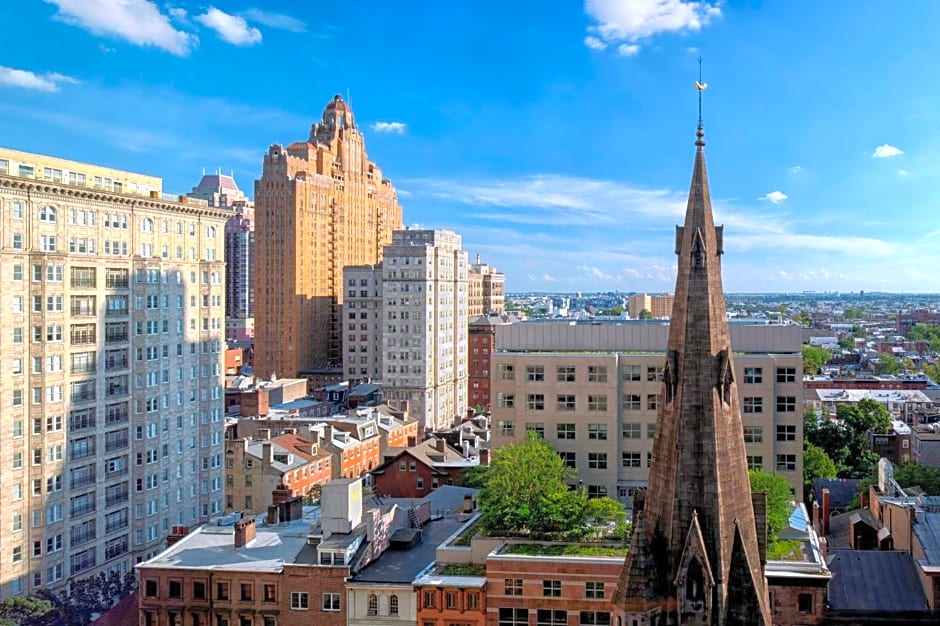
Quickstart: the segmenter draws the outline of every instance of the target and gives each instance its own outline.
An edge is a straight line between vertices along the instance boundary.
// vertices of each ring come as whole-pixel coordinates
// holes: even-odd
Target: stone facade
[[[772,621],[749,482],[738,387],[721,279],[723,228],[714,226],[704,155],[704,132],[698,127],[695,162],[685,222],[676,232],[677,280],[656,423],[653,457],[650,469],[648,495],[635,512],[631,544],[614,599],[626,623],[657,624],[766,625]]]

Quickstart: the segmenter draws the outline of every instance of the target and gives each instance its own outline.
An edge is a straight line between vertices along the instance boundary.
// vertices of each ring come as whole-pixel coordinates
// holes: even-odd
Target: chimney
[[[829,488],[823,488],[821,495],[821,499],[822,501],[820,515],[821,521],[822,535],[828,537],[831,512],[831,494]]]
[[[474,509],[474,503],[472,494],[468,493],[464,496],[463,503],[463,513],[472,513]]]
[[[278,523],[279,521],[278,517],[279,507],[276,503],[272,505],[267,507],[267,512],[266,523],[269,525],[273,525]]]
[[[262,461],[269,463],[273,462],[273,458],[272,445],[269,441],[265,441],[262,445]]]
[[[408,447],[414,447],[417,443],[417,438],[414,436],[408,436],[408,438],[407,443]]]
[[[167,547],[171,546],[189,534],[189,526],[173,525],[170,533],[167,537]]]
[[[434,445],[435,449],[439,452],[444,453],[446,449],[446,440],[439,438],[434,439]]]
[[[324,424],[322,432],[323,432],[323,438],[326,443],[332,443],[332,438],[333,430],[332,425],[328,424]]]
[[[490,452],[488,448],[479,448],[479,464],[487,466],[490,464]]]
[[[244,547],[250,542],[255,539],[256,533],[256,525],[254,517],[247,517],[239,520],[235,523],[234,530],[234,545],[236,549]]]
[[[286,485],[280,482],[272,491],[272,504],[276,506],[290,499],[293,495],[290,488]]]
[[[271,438],[271,432],[269,428],[262,428],[258,429],[256,435],[257,439],[266,440]]]

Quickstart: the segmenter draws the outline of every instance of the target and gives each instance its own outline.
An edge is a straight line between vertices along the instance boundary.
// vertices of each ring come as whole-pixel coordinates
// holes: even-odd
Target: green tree
[[[813,483],[816,478],[835,478],[837,475],[837,469],[835,464],[823,449],[805,441],[804,442],[803,468],[804,478],[804,496],[806,501],[810,502],[810,497],[813,492]]]
[[[940,327],[934,326],[930,326],[923,324],[915,324],[908,333],[907,338],[913,341],[924,341],[928,343],[931,351],[940,352]]]
[[[490,467],[486,465],[476,465],[468,468],[461,474],[457,482],[458,486],[477,489],[482,489],[486,484],[488,468]]]
[[[574,481],[574,474],[550,445],[533,432],[525,440],[494,451],[484,485],[479,494],[482,527],[491,533],[520,534],[542,538],[569,531],[582,521],[587,499],[584,489],[570,489],[568,483]]]
[[[899,466],[895,466],[894,471],[894,480],[903,488],[917,486],[921,488],[929,495],[940,495],[940,469],[934,468],[921,463],[912,461]]]
[[[841,348],[848,350],[852,350],[855,346],[855,338],[851,335],[846,335],[839,339],[838,343]]]
[[[891,414],[883,405],[873,399],[865,398],[854,404],[840,404],[837,408],[837,417],[859,434],[865,434],[869,431],[878,434],[884,434],[889,432],[891,428]]]
[[[752,492],[758,493],[762,492],[767,494],[768,551],[770,551],[776,543],[779,533],[786,525],[792,510],[792,490],[787,480],[781,474],[773,473],[762,470],[749,470],[749,479]]]
[[[924,372],[933,382],[940,382],[940,361],[936,361],[931,364],[926,364],[922,367]]]
[[[832,355],[828,350],[819,347],[807,345],[802,345],[803,368],[804,374],[814,375],[819,373],[821,367],[829,362]]]
[[[837,419],[817,421],[814,414],[808,412],[804,417],[804,438],[806,442],[820,448],[836,465],[838,478],[863,478],[872,473],[878,463],[878,455],[871,450],[868,433],[887,433],[891,427],[891,416],[885,407],[873,400],[865,399],[853,405],[843,404],[837,405]]]
[[[880,375],[893,375],[897,373],[901,370],[901,364],[900,360],[892,355],[886,354],[879,354],[875,368],[876,373]]]
[[[847,321],[850,320],[861,319],[865,317],[865,312],[863,308],[859,307],[847,307],[843,313],[843,319]]]
[[[51,601],[30,596],[17,595],[6,598],[0,605],[0,626],[27,626],[37,622],[52,611],[54,607]]]
[[[650,311],[646,309],[642,309],[639,315],[639,319],[644,320],[649,320],[653,319],[653,315]]]
[[[806,310],[802,310],[792,318],[794,321],[803,326],[809,327],[812,326],[812,318],[810,313]]]

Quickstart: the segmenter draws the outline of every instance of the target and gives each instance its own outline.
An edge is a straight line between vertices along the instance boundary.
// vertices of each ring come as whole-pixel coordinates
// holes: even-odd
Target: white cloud
[[[788,199],[788,195],[778,190],[770,192],[759,198],[761,200],[767,200],[774,204],[779,204]]]
[[[803,169],[801,165],[796,165],[790,168],[789,167],[788,172],[792,174],[801,174]]]
[[[265,11],[260,9],[253,8],[242,11],[241,15],[254,22],[273,28],[298,33],[307,32],[307,25],[302,21],[289,15]]]
[[[50,92],[58,92],[61,83],[76,84],[80,82],[76,79],[57,73],[36,74],[30,71],[0,66],[0,85]]]
[[[607,44],[602,41],[598,38],[594,36],[589,35],[584,38],[584,44],[589,48],[595,50],[603,50],[607,48]]]
[[[188,17],[188,12],[184,8],[167,5],[167,11],[171,18],[176,21],[182,24],[189,26],[190,24]]]
[[[402,122],[388,122],[381,121],[371,124],[371,128],[375,131],[381,133],[398,134],[402,134],[405,132],[407,125]]]
[[[595,266],[579,265],[578,270],[583,272],[594,278],[602,280],[612,280],[613,276],[604,272],[599,268]]]
[[[897,172],[898,175],[904,177],[908,176],[909,174],[910,173],[906,170],[902,169],[898,169]]]
[[[223,40],[234,45],[243,46],[258,44],[262,42],[262,34],[257,28],[251,27],[243,17],[226,13],[214,7],[210,6],[204,14],[197,16],[195,20],[216,32]]]
[[[642,278],[643,274],[635,268],[629,267],[624,270],[625,274],[629,277],[634,278]]]
[[[119,38],[140,46],[154,46],[180,56],[186,56],[197,41],[193,35],[176,29],[154,3],[149,0],[44,0],[58,7],[56,19],[83,28],[94,34]]]
[[[617,49],[619,55],[624,56],[633,56],[640,52],[640,46],[635,44],[620,44]]]
[[[887,144],[877,146],[872,155],[873,158],[888,158],[902,155],[903,151],[897,147]]]
[[[588,29],[606,43],[625,42],[633,44],[661,33],[699,31],[713,19],[721,16],[720,4],[706,1],[670,0],[585,0],[585,12],[597,23]]]
[[[700,49],[694,46],[690,46],[685,48],[685,51],[691,54],[698,54]]]
[[[542,275],[542,280],[546,282],[556,282],[556,279],[551,275],[547,273],[546,273]]]

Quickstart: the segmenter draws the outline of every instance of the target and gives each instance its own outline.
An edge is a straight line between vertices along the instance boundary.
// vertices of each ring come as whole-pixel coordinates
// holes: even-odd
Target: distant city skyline
[[[167,5],[146,0],[50,0],[6,6],[6,18],[17,25],[0,44],[0,134],[10,147],[161,176],[168,191],[187,192],[205,169],[229,171],[250,194],[268,145],[293,141],[315,121],[334,92],[349,98],[373,158],[398,189],[406,225],[452,229],[463,236],[465,250],[505,273],[508,292],[670,291],[675,279],[674,227],[684,213],[696,115],[697,56],[704,56],[706,138],[716,222],[725,224],[725,287],[728,292],[940,292],[936,177],[940,169],[940,86],[922,76],[940,51],[931,26],[940,15],[940,6],[923,0],[894,11],[874,2],[762,4],[652,0],[488,4],[457,2],[446,7],[421,3],[307,5],[281,1],[250,4],[223,0],[209,7],[188,1]]]

